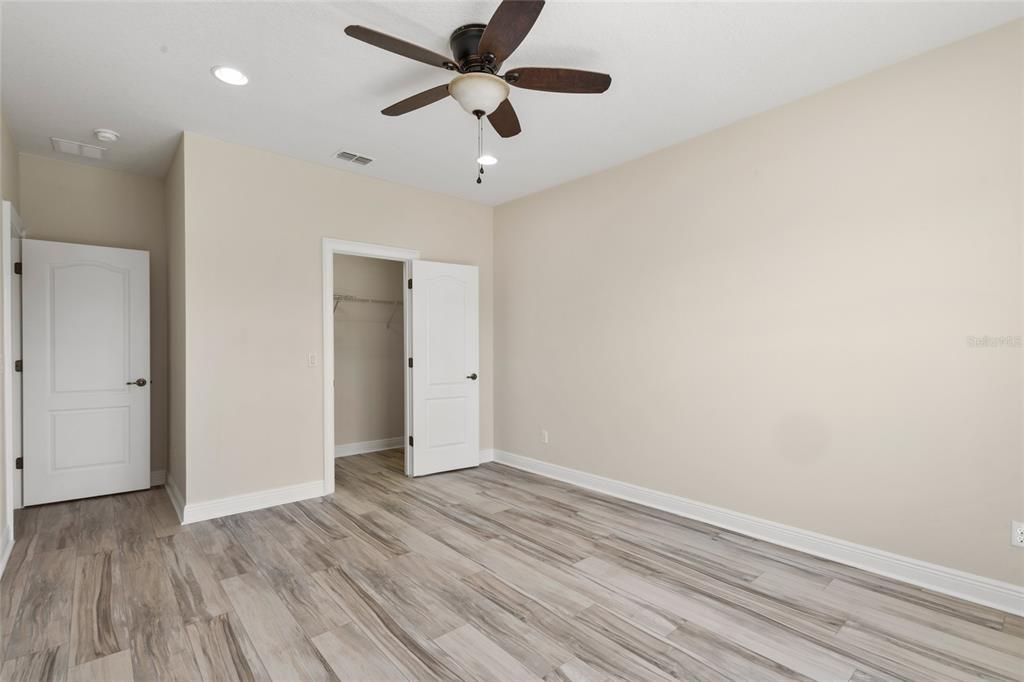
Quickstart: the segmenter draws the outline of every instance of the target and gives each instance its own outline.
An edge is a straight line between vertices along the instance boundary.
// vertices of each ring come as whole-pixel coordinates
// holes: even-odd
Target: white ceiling
[[[113,128],[123,135],[102,165],[157,176],[164,175],[180,132],[185,130],[489,204],[504,202],[620,163],[1024,15],[1022,3],[728,3],[548,2],[532,32],[505,66],[561,66],[607,71],[614,78],[605,95],[561,95],[513,89],[511,98],[522,122],[523,134],[504,141],[486,127],[486,145],[501,161],[487,171],[483,186],[475,185],[476,122],[450,99],[398,118],[383,117],[378,110],[411,94],[450,80],[447,72],[384,52],[343,35],[344,26],[357,22],[447,54],[447,37],[457,25],[488,19],[498,0],[462,2],[192,3],[4,3],[2,21],[2,97],[8,124],[20,151],[50,155],[50,136],[91,142],[94,127]],[[252,78],[249,87],[233,88],[214,81],[208,70],[215,64],[237,65]],[[373,165],[361,168],[332,159],[340,148],[375,157]]]

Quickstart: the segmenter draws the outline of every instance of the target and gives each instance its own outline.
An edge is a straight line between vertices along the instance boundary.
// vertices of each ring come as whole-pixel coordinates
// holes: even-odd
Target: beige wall
[[[3,140],[0,144],[0,164],[3,168],[0,178],[0,190],[4,199],[11,201],[14,206],[20,210],[19,173],[19,158],[18,153],[5,122],[0,117],[0,136]]]
[[[0,198],[9,200],[9,177],[12,173],[11,158],[16,162],[16,154],[1,113],[0,114]],[[7,508],[8,502],[6,493],[7,479],[6,462],[0,461],[0,548],[7,540],[7,532],[14,520],[8,517]],[[0,363],[0,387],[4,384],[6,369],[12,358],[3,357]],[[0,300],[0,339],[2,339],[6,314]],[[0,258],[8,258],[9,244],[0,242]],[[5,433],[4,424],[0,419],[0,445],[4,442]],[[4,413],[4,396],[0,392],[0,414]],[[6,453],[0,447],[0,458],[5,457]],[[0,347],[0,357],[4,349]]]
[[[1024,553],[1008,543],[1011,519],[1024,519],[1021,348],[971,348],[967,337],[1022,335],[1022,23],[1018,21],[608,171],[501,206],[495,213],[495,447],[1012,583],[1024,584]],[[550,430],[550,444],[540,444],[540,429]]]
[[[188,133],[185,137],[185,188],[188,200],[185,224],[186,319],[188,431],[188,503],[199,502],[322,479],[324,460],[322,367],[307,367],[308,353],[322,354],[322,240],[324,236],[418,249],[423,258],[480,266],[481,344],[481,439],[484,449],[492,445],[492,213],[491,208]]]
[[[168,394],[168,480],[181,494],[185,494],[187,480],[186,471],[186,408],[185,317],[185,261],[184,236],[185,216],[184,145],[180,143],[164,181],[164,204],[167,247],[168,331],[168,365],[169,371]]]
[[[404,320],[402,307],[377,303],[341,302],[335,310],[334,327],[335,444],[341,445],[404,436]],[[335,254],[334,259],[334,293],[384,301],[402,301],[404,276],[402,262]]]
[[[154,471],[166,469],[168,433],[167,304],[167,272],[163,198],[163,183],[156,179],[23,153],[19,155],[20,177],[20,213],[28,238],[145,250],[150,252],[151,283],[151,466]]]

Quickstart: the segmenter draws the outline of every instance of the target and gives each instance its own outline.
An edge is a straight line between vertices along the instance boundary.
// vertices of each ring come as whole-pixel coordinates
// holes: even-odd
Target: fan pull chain
[[[478,144],[477,159],[482,158],[483,153],[482,130],[483,132],[482,120],[482,116],[477,116],[478,124]],[[478,163],[478,175],[476,181],[477,184],[482,184],[482,176],[484,173],[483,165]]]

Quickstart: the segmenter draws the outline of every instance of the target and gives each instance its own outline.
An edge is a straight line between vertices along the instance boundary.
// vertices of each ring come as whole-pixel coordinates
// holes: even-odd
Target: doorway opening
[[[405,441],[405,423],[404,419],[406,363],[403,290],[405,286],[403,262],[361,256],[334,254],[333,310],[334,314],[334,404],[335,458],[403,448]]]
[[[347,425],[336,429],[335,330],[343,319],[364,316],[385,324],[384,334],[391,334],[401,311],[403,355],[397,358],[403,374],[404,473],[408,476],[421,476],[480,465],[479,312],[479,271],[476,265],[421,261],[417,251],[325,238],[323,242],[323,315],[324,495],[333,494],[335,487],[334,461],[339,434],[346,439],[355,437]],[[336,272],[336,255],[399,261],[402,265],[401,306],[392,289],[384,288],[378,296],[369,295],[369,279],[355,280],[349,276],[368,267],[358,261],[340,261]],[[364,306],[384,306],[378,318],[371,309],[357,314],[347,301]],[[384,447],[365,444],[370,441],[351,441],[355,447]],[[379,342],[390,343],[389,336],[377,336]],[[378,441],[395,437],[388,432],[384,434]],[[348,262],[351,272],[339,273]],[[351,387],[340,387],[346,398]],[[342,318],[336,320],[335,301]],[[394,275],[380,275],[387,282]],[[353,371],[348,357],[344,365]]]
[[[323,245],[323,275],[324,339],[323,350],[324,388],[324,438],[325,450],[324,493],[334,492],[334,460],[339,457],[397,448],[404,449],[406,475],[411,473],[411,452],[408,444],[411,427],[411,387],[405,359],[410,356],[410,307],[407,287],[412,261],[419,257],[418,251],[325,238]]]

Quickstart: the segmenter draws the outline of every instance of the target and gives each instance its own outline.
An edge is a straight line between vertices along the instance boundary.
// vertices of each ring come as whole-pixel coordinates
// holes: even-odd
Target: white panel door
[[[149,253],[140,251],[24,239],[22,246],[24,504],[30,505],[148,488],[150,484],[149,289]]]
[[[413,359],[412,382],[412,476],[418,476],[479,465],[479,342],[478,267],[425,261],[412,261],[412,343]]]

